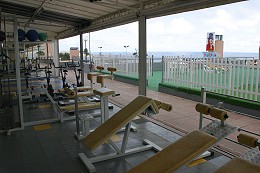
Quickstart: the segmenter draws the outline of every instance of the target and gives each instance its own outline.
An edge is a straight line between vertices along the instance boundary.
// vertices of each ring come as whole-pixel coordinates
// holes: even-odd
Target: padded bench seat
[[[101,89],[93,90],[94,95],[95,94],[101,96],[109,96],[115,94],[115,91],[112,90],[107,88],[99,88]]]
[[[250,162],[240,158],[234,158],[226,164],[217,170],[215,173],[260,173],[260,166],[255,165],[251,163]]]
[[[154,111],[158,112],[157,106],[156,105],[153,100],[144,96],[139,96],[131,102],[126,106],[120,110],[91,133],[83,139],[84,144],[91,150],[95,149],[97,147],[105,142],[115,133],[128,123],[134,118],[144,111],[144,110],[150,106],[152,106],[154,110]]]
[[[80,86],[82,87],[77,87],[77,90],[80,91],[90,91],[94,89],[90,86]]]
[[[145,161],[129,170],[127,173],[171,173],[190,161],[205,151],[217,142],[216,138],[204,132],[197,130],[186,135],[164,149]]]
[[[79,103],[78,105],[78,109],[81,110],[93,109],[97,109],[100,108],[100,103],[98,102],[93,102],[89,103]],[[61,111],[75,111],[75,106],[74,104],[72,105],[61,106],[59,107]]]

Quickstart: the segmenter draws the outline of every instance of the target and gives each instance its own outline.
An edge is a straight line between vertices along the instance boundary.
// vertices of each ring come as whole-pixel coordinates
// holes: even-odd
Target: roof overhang
[[[142,0],[144,1],[136,0],[105,0],[90,2],[90,0],[12,0],[0,0],[0,6],[2,14],[9,15],[16,15],[18,19],[19,27],[25,30],[33,28],[41,32],[46,32],[49,40],[52,39],[59,39],[66,38],[83,33],[91,32],[137,21],[140,16],[146,16],[147,19],[157,17],[173,14],[196,10],[222,5],[239,2],[248,0],[171,0]]]

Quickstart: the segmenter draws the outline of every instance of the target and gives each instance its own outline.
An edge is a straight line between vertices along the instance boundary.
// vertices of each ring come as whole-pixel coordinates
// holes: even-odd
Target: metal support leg
[[[202,103],[206,103],[206,91],[204,87],[202,87],[201,90]],[[203,115],[204,114],[200,113],[199,127],[200,130],[203,126]]]
[[[122,142],[121,151],[123,153],[125,153],[128,140],[130,130],[131,126],[131,122],[129,122],[126,126],[124,134],[124,137]]]
[[[80,140],[87,136],[90,132],[90,123],[89,121],[94,118],[92,115],[88,114],[82,114],[80,115],[79,116],[79,133],[77,132],[75,133],[75,137],[79,140]]]
[[[101,121],[102,125],[108,118],[109,120],[109,115],[108,100],[108,96],[102,96],[100,99],[101,103],[100,101],[101,111]]]
[[[80,131],[79,122],[78,107],[78,102],[77,91],[78,93],[77,87],[74,87],[75,95],[75,112],[74,112],[76,119],[76,135],[79,136],[80,136]]]

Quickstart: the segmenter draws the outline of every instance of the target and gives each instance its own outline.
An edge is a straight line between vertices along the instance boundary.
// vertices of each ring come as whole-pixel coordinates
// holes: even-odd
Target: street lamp
[[[126,56],[127,54],[127,48],[130,46],[128,45],[123,46],[125,47],[126,51]]]
[[[100,56],[102,52],[101,51],[102,47],[98,47],[100,50]]]
[[[260,41],[259,43],[259,61],[260,59]]]

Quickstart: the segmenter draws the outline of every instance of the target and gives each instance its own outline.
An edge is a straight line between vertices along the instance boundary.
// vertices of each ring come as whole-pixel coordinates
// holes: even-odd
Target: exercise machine
[[[53,86],[50,81],[51,81],[51,77],[52,71],[51,72],[52,67],[51,64],[49,64],[46,66],[42,68],[40,66],[40,64],[38,64],[38,69],[43,69],[44,69],[45,73],[45,77],[46,79],[47,85],[43,85],[43,87],[47,89],[49,95],[54,98],[56,95],[56,93],[54,93],[54,89]],[[47,97],[45,93],[44,96],[45,97]],[[61,99],[60,97],[57,99]],[[43,96],[42,94],[41,96]]]
[[[236,131],[238,127],[234,127],[225,123],[225,121],[228,117],[227,113],[225,110],[213,107],[209,105],[201,103],[198,103],[195,108],[197,112],[201,113],[205,115],[209,115],[215,119],[212,122],[203,127],[199,130],[194,131],[181,138],[172,144],[168,146],[161,151],[156,154],[140,164],[127,171],[127,173],[133,173],[137,172],[139,173],[143,173],[150,172],[148,173],[165,172],[173,172],[185,164],[186,164],[195,159],[201,158],[205,151],[212,146],[223,139],[230,134]]]
[[[104,87],[106,87],[105,84],[105,79],[109,79],[113,80],[114,78],[114,72],[116,72],[116,68],[108,67],[107,70],[108,71],[112,74],[102,74],[97,76],[97,83],[101,84],[102,89]]]
[[[74,74],[75,74],[76,82],[77,83],[76,86],[79,87],[84,86],[84,85],[80,80],[80,78],[82,71],[83,70],[77,67],[80,67],[79,62],[78,65],[74,62],[71,63],[67,62],[67,67],[69,68],[73,68]]]
[[[66,68],[67,68],[67,64],[65,63],[64,67],[63,65],[59,66],[55,66],[54,62],[53,64],[54,68],[61,70],[60,71],[61,76],[63,85],[63,88],[67,88],[65,87],[69,88],[70,87],[68,83],[66,82],[66,78],[68,71]]]
[[[50,71],[51,67],[47,67],[46,65],[45,69],[45,73],[47,84],[47,90],[49,94],[53,97],[54,97],[54,90],[52,84],[50,82],[52,71]]]
[[[84,113],[79,113],[78,96],[79,93],[78,92],[76,86],[74,89],[75,93],[75,113],[74,113],[76,117],[76,128],[77,130],[75,136],[78,140],[82,139],[88,135],[90,131],[90,126],[89,121],[95,117],[96,116],[101,116],[101,124],[102,124],[107,120],[109,119],[109,112],[108,97],[115,94],[115,91],[105,88],[101,88],[93,91],[94,94],[99,96],[100,98],[100,102],[99,107],[101,110],[101,114],[97,114],[97,115],[93,113],[88,114]],[[81,127],[80,129],[80,125],[81,123]]]
[[[215,172],[213,173],[228,173],[232,172],[237,173],[243,173],[247,172],[254,173],[259,173],[260,171],[260,140],[256,137],[251,135],[247,135],[247,134],[242,133],[237,136],[237,137],[239,144],[241,144],[247,147],[248,147],[252,148],[246,152],[239,157],[233,159],[221,167]]]
[[[88,157],[83,153],[79,153],[79,157],[90,173],[91,172],[95,172],[96,170],[94,163],[116,158],[123,157],[132,154],[152,149],[156,151],[162,150],[163,149],[150,141],[146,139],[144,140],[145,146],[138,147],[128,150],[126,148],[128,142],[129,132],[130,134],[131,121],[137,116],[143,112],[150,107],[154,114],[158,114],[160,108],[161,109],[165,107],[160,107],[150,98],[143,96],[139,96],[131,102],[127,105],[102,124],[96,129],[84,138],[82,140],[86,147],[91,151],[92,151],[107,141],[111,144],[111,146],[115,149],[116,153],[112,153],[107,155],[96,156],[91,152],[92,157]],[[121,130],[123,126],[126,126],[122,143],[121,148],[118,148],[112,140],[110,139],[112,135]],[[158,101],[156,102],[162,104],[162,102]]]

